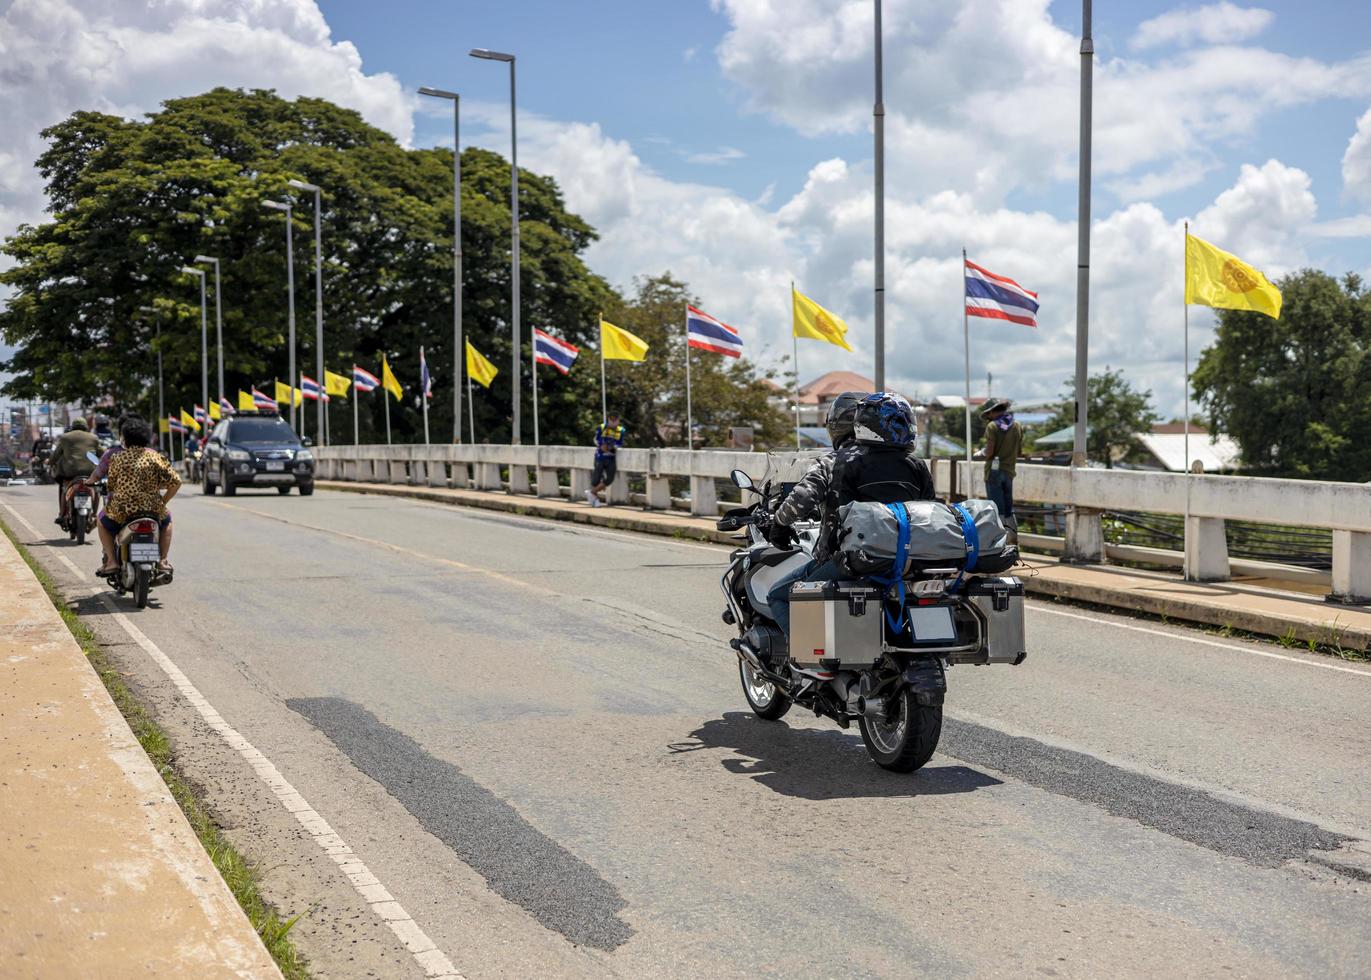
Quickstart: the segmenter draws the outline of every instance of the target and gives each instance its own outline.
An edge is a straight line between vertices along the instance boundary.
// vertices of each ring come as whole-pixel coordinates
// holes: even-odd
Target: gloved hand
[[[792,547],[794,540],[794,534],[791,528],[774,520],[766,530],[766,538],[771,545],[780,549],[786,549]]]

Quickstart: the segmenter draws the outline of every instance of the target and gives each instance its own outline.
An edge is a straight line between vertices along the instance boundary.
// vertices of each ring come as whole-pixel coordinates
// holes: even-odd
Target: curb
[[[1224,627],[1273,638],[1291,637],[1300,643],[1340,644],[1344,649],[1371,650],[1371,620],[1360,626],[1338,622],[1349,615],[1367,616],[1359,610],[1345,610],[1342,617],[1290,616],[1235,606],[1199,595],[1179,597],[1173,593],[1163,596],[1148,591],[1082,582],[1057,574],[1056,560],[1046,556],[1026,555],[1026,560],[1050,562],[1050,567],[1022,577],[1026,591],[1032,595],[1070,600],[1208,626]],[[737,545],[736,536],[715,530],[712,521],[659,511],[636,512],[617,506],[593,509],[580,507],[571,501],[508,495],[501,491],[466,490],[319,480],[316,484],[330,490],[415,499],[594,526],[725,545]],[[1195,588],[1172,578],[1158,577],[1156,583],[1174,588]],[[1101,566],[1124,572],[1118,566]]]

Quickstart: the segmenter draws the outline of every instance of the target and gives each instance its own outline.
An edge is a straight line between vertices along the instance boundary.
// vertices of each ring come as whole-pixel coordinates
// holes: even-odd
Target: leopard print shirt
[[[108,476],[110,499],[105,509],[108,517],[115,522],[124,523],[137,514],[155,514],[160,518],[167,516],[167,506],[162,493],[181,486],[181,478],[162,455],[149,447],[126,448],[110,461]]]

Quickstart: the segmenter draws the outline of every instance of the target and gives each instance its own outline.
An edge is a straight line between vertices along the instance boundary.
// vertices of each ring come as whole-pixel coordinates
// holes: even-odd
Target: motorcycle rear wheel
[[[86,520],[85,515],[77,511],[71,521],[72,525],[72,537],[77,545],[79,546],[84,544],[86,533]]]
[[[774,684],[759,676],[747,662],[740,658],[739,663],[740,677],[745,697],[755,715],[764,720],[778,720],[788,712],[792,703]]]
[[[142,609],[147,606],[152,573],[150,569],[140,567],[135,570],[134,595],[137,608]]]
[[[909,687],[901,687],[891,699],[890,709],[885,720],[874,722],[863,716],[858,720],[864,743],[869,755],[881,767],[891,771],[905,773],[915,771],[927,763],[936,749],[941,733],[942,705],[918,705],[915,693]]]

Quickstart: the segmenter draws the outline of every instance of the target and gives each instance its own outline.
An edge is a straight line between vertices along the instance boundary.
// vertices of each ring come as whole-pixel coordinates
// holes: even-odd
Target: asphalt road
[[[177,579],[143,612],[118,604],[232,727],[268,758],[464,975],[624,976],[1205,975],[1367,976],[1371,948],[1371,667],[1065,607],[1029,603],[1029,660],[1019,667],[952,668],[942,751],[917,775],[891,775],[871,765],[856,734],[794,710],[782,723],[759,723],[747,713],[719,611],[722,549],[394,499],[322,492],[309,499],[262,494],[206,499],[190,488],[175,502]],[[0,513],[67,590],[176,741],[182,764],[205,789],[234,837],[265,870],[268,895],[288,912],[307,912],[295,931],[318,976],[423,976],[420,965],[239,754],[229,748],[91,593],[98,554],[55,537],[49,488],[0,488]]]

